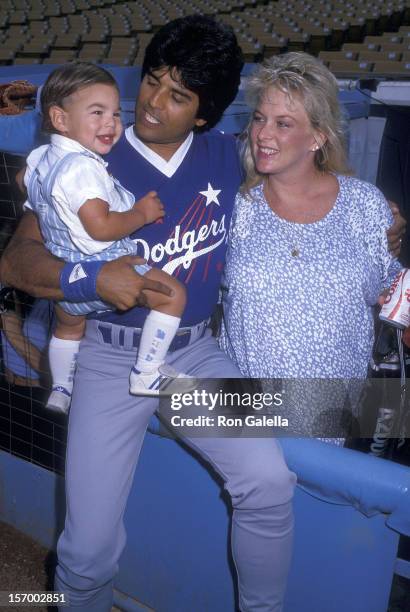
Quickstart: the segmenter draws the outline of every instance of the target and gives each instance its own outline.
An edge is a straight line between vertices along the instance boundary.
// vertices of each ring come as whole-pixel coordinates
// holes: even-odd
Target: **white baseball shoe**
[[[150,396],[169,396],[175,393],[188,393],[192,391],[197,387],[198,381],[197,379],[179,372],[167,364],[163,363],[155,371],[148,373],[142,373],[134,366],[131,371],[130,378],[130,392],[133,395]]]
[[[56,385],[57,386],[53,386],[52,391],[47,402],[46,408],[54,411],[55,412],[59,412],[67,414],[69,410],[71,402],[71,395],[65,387]]]

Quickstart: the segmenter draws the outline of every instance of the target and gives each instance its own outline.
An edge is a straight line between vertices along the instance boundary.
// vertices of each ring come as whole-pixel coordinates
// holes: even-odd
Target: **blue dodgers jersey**
[[[212,130],[202,134],[195,134],[191,146],[182,163],[172,177],[168,178],[140,155],[128,142],[124,135],[107,158],[109,171],[123,186],[134,194],[137,201],[150,190],[156,190],[165,207],[166,215],[162,221],[145,226],[131,235],[137,247],[137,254],[145,258],[151,266],[161,268],[185,284],[187,291],[187,303],[181,325],[190,326],[210,317],[217,302],[221,276],[225,260],[229,226],[235,197],[241,181],[241,171],[234,137]],[[100,313],[91,317],[123,325],[142,327],[149,310],[137,307],[123,313],[117,311]]]

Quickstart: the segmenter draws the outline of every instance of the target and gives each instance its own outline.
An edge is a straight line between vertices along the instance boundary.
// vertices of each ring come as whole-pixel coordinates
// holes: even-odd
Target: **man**
[[[206,324],[215,306],[224,260],[228,229],[234,198],[240,182],[240,168],[233,139],[208,129],[215,125],[237,93],[242,65],[241,53],[232,29],[204,16],[190,16],[170,23],[156,33],[147,49],[143,67],[143,78],[136,105],[135,122],[109,156],[109,171],[138,198],[149,189],[157,191],[167,213],[163,223],[144,227],[133,236],[141,254],[149,263],[163,268],[186,284],[188,298],[180,332],[167,361],[176,368],[198,378],[239,377],[239,372],[219,349]],[[127,379],[138,344],[140,329],[147,311],[142,308],[145,290],[168,292],[167,288],[137,275],[134,269],[138,257],[125,257],[93,269],[76,270],[45,252],[35,216],[27,211],[2,263],[3,280],[35,295],[57,300],[68,299],[80,301],[98,296],[124,312],[108,312],[89,320],[79,356],[69,424],[66,472],[67,510],[65,527],[58,543],[57,590],[67,593],[70,611],[109,612],[112,602],[112,582],[125,541],[123,515],[133,476],[149,419],[158,407],[158,400],[129,396]],[[281,610],[291,551],[293,521],[291,503],[296,476],[287,469],[277,442],[273,438],[198,438],[184,440],[220,474],[233,502],[232,550],[238,575],[240,609],[244,612]],[[16,266],[15,253],[23,264]]]

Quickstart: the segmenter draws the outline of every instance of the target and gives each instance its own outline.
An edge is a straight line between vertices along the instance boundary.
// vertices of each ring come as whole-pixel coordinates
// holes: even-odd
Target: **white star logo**
[[[202,195],[206,197],[206,207],[213,202],[215,202],[220,207],[220,203],[217,196],[221,193],[221,190],[217,190],[213,189],[210,183],[208,183],[208,189],[200,192],[198,192]]]

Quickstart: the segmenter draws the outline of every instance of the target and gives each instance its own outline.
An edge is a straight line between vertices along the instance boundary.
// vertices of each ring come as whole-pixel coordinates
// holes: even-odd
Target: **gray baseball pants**
[[[112,605],[112,586],[119,558],[126,542],[123,516],[148,423],[158,406],[158,399],[134,397],[129,394],[128,376],[135,361],[135,350],[126,350],[128,329],[113,325],[113,338],[123,338],[120,343],[106,344],[95,321],[89,321],[80,349],[69,423],[66,470],[67,511],[64,530],[58,541],[58,566],[56,572],[56,590],[67,594],[70,606],[61,609],[67,612],[109,612]],[[240,610],[244,612],[280,612],[282,605],[291,555],[293,526],[292,499],[296,476],[286,467],[278,441],[272,438],[246,438],[199,437],[183,440],[203,457],[222,478],[232,501],[233,513],[231,541],[233,556],[238,576]],[[239,371],[218,347],[216,341],[207,330],[205,336],[189,345],[168,355],[168,362],[178,370],[200,378],[241,377]]]

